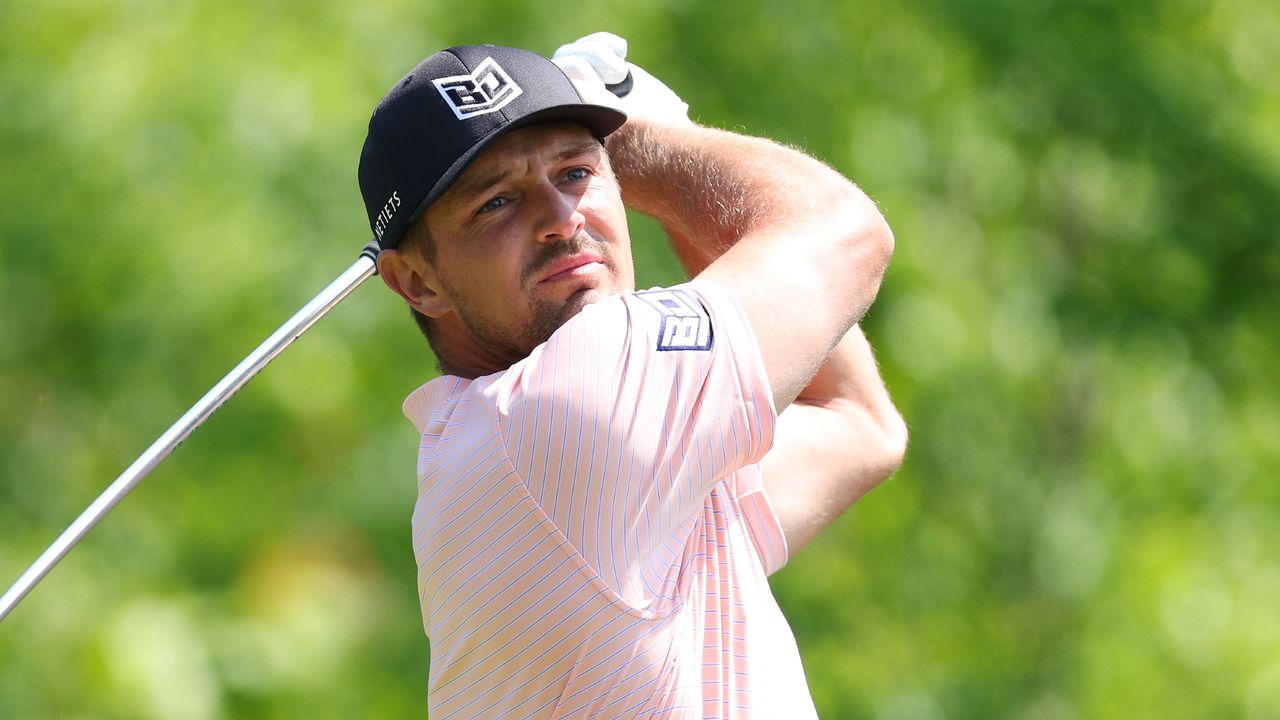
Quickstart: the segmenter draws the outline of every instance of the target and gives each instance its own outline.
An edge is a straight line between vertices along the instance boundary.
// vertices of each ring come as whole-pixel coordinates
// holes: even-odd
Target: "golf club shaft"
[[[164,433],[107,488],[35,561],[0,598],[0,621],[4,618],[57,563],[126,495],[197,427],[274,358],[338,303],[375,272],[377,245],[371,242],[354,264],[317,295],[235,367]]]

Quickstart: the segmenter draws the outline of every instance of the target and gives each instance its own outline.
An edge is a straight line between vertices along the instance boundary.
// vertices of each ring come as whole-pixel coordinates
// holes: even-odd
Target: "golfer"
[[[421,432],[412,531],[423,620],[432,650],[427,704],[432,718],[800,718],[816,716],[793,636],[766,579],[902,460],[906,431],[878,376],[870,349],[855,324],[872,304],[893,248],[892,234],[874,204],[850,182],[818,161],[779,144],[695,125],[678,97],[649,74],[625,62],[625,41],[600,33],[561,49],[555,61],[520,49],[491,46],[452,47],[428,57],[390,90],[373,112],[358,174],[372,229],[382,242],[379,276],[412,307],[443,372],[407,397],[403,410]],[[626,205],[659,220],[692,280],[673,287],[636,291]],[[606,90],[606,82],[633,86],[621,101]]]

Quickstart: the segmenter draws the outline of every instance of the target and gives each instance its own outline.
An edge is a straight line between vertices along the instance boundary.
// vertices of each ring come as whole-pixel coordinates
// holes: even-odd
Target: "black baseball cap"
[[[372,113],[358,168],[359,185],[373,232],[383,250],[397,247],[406,231],[492,141],[513,129],[541,122],[567,120],[581,123],[601,140],[623,124],[627,116],[616,108],[584,102],[567,76],[551,60],[527,50],[491,45],[454,46],[431,55],[414,68],[384,96]]]

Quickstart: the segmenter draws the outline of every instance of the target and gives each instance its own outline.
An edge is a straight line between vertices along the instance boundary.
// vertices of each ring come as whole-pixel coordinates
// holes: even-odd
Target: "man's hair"
[[[430,263],[435,263],[435,245],[427,229],[425,215],[409,226],[400,244],[400,251],[417,252]],[[440,350],[433,338],[434,332],[433,320],[410,306],[411,315],[437,358],[440,358]]]

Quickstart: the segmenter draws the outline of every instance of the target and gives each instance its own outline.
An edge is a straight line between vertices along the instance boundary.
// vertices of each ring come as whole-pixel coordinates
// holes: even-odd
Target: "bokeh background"
[[[6,586],[122,470],[238,360],[352,261],[369,235],[354,176],[368,115],[380,95],[426,54],[449,44],[496,41],[546,52],[582,34],[607,28],[632,40],[631,56],[681,93],[700,122],[795,143],[834,165],[880,202],[899,239],[893,267],[865,324],[913,437],[905,467],[774,578],[776,593],[795,630],[822,717],[891,719],[1280,718],[1280,111],[1280,6],[1270,0],[988,0],[657,2],[594,4],[188,0],[0,0],[0,582]],[[373,280],[307,334],[161,465],[0,627],[0,718],[415,718],[426,715],[427,643],[421,631],[409,538],[415,434],[398,409],[403,396],[433,373],[434,362],[399,302]],[[641,284],[675,283],[681,276],[653,223],[635,220]]]

